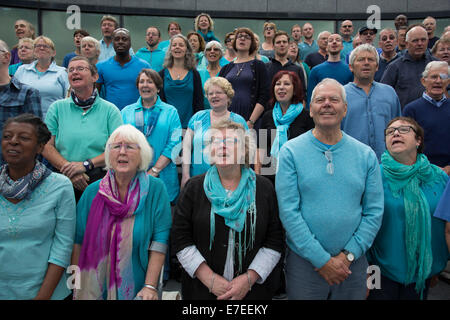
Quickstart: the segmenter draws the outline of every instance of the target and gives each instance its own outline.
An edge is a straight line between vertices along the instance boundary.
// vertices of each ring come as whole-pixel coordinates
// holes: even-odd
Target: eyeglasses
[[[393,135],[397,130],[400,134],[405,134],[411,131],[412,129],[416,134],[416,130],[411,126],[401,126],[397,127],[390,127],[385,130],[385,136],[389,136]]]
[[[375,34],[375,32],[363,32],[362,35],[367,36],[367,35],[374,36]]]
[[[274,30],[274,27],[272,26],[268,26],[263,29],[265,30]]]
[[[437,74],[426,77],[430,79],[433,81],[437,81],[438,79],[443,80],[447,80],[448,78],[448,74],[442,73],[438,74]]]
[[[354,26],[350,25],[342,25],[342,28],[351,28]]]
[[[251,37],[249,35],[245,34],[239,34],[238,36],[237,34],[237,39],[251,40]]]
[[[50,48],[50,46],[46,44],[38,44],[34,45],[35,48],[39,48],[48,49]]]
[[[108,146],[110,150],[115,151],[119,151],[122,149],[122,145],[124,147],[126,152],[131,151],[136,151],[141,148],[140,147],[138,144],[122,143],[110,143]]]
[[[334,173],[334,165],[332,161],[333,161],[332,152],[329,150],[328,150],[324,152],[325,158],[326,158],[328,162],[326,168],[327,173],[331,175],[335,174]]]
[[[68,72],[71,73],[76,72],[74,71],[81,72],[82,72],[86,70],[86,71],[89,70],[89,67],[79,66],[77,67],[72,67],[68,69]]]
[[[220,49],[216,48],[210,48],[212,47],[205,49],[205,51],[210,52],[211,51],[216,52],[220,52]]]
[[[238,141],[238,139],[236,138],[229,138],[221,139],[212,137],[210,143],[213,145],[217,146],[223,143],[225,146],[237,143]]]

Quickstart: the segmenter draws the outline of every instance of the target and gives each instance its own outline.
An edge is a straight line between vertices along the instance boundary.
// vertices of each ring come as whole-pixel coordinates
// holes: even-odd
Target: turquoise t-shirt
[[[123,124],[120,112],[116,106],[109,102],[97,97],[92,107],[85,112],[73,102],[72,98],[68,98],[54,102],[50,107],[46,116],[45,122],[52,135],[55,136],[55,146],[59,153],[68,161],[82,161],[96,157],[104,152],[107,140],[114,130],[118,127]]]
[[[149,63],[151,67],[150,68],[158,72],[163,69],[163,65],[166,53],[167,48],[165,49],[161,49],[158,45],[158,48],[153,51],[148,50],[148,48],[144,47],[138,50],[135,56]]]
[[[0,195],[0,262],[0,299],[29,300],[34,298],[40,289],[47,271],[49,262],[66,269],[70,264],[75,232],[76,217],[74,192],[72,184],[68,178],[60,174],[53,173],[41,182],[32,192],[30,199],[25,199],[16,204],[10,202]],[[64,272],[50,299],[63,300],[71,293],[66,284],[68,274]]]
[[[203,152],[209,140],[208,131],[211,126],[211,114],[212,110],[201,110],[194,115],[190,120],[188,126],[189,129],[193,130],[194,134],[192,144],[191,171],[191,176],[193,176],[205,173],[211,166],[210,161],[208,155]],[[242,124],[247,131],[248,127],[244,118],[241,116],[230,111],[230,120]]]

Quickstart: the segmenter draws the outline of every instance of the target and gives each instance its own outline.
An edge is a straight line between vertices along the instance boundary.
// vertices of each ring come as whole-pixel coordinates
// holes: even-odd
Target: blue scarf
[[[226,190],[222,185],[216,166],[212,166],[206,173],[204,183],[204,190],[207,197],[211,203],[210,222],[210,250],[211,250],[215,232],[215,213],[225,218],[225,224],[233,230],[239,233],[239,248],[238,252],[239,262],[239,272],[242,272],[242,257],[248,248],[252,249],[255,240],[256,214],[255,193],[256,195],[256,175],[252,169],[243,167],[241,171],[241,178],[238,187],[229,195]],[[247,231],[247,211],[250,216],[250,236],[251,238],[248,244],[246,239]],[[244,229],[244,248],[242,245],[241,233]]]
[[[445,182],[440,169],[429,162],[426,156],[421,153],[417,155],[417,159],[415,164],[410,166],[399,163],[386,151],[382,154],[381,161],[383,168],[383,173],[389,187],[394,197],[398,198],[403,195],[404,200],[405,218],[405,233],[407,265],[407,271],[406,284],[412,283],[416,276],[416,290],[422,297],[426,279],[430,276],[431,268],[433,260],[432,256],[431,239],[431,216],[429,204],[420,186],[433,183]]]
[[[161,109],[155,105],[149,109],[144,113],[144,108],[142,105],[142,101],[140,97],[139,100],[140,108],[135,110],[135,120],[136,128],[142,132],[147,138],[151,135],[157,123],[159,116],[161,112]],[[144,121],[144,114],[146,113],[148,115]]]
[[[276,158],[278,158],[278,154],[283,144],[288,141],[287,132],[291,124],[298,116],[302,111],[304,106],[300,103],[296,104],[291,104],[288,109],[284,115],[282,114],[282,110],[279,102],[276,102],[272,113],[273,118],[276,128],[276,135],[271,148],[271,155]]]

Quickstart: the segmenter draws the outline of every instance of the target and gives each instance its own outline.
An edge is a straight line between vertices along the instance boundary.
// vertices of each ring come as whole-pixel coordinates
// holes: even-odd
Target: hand
[[[71,181],[73,185],[77,190],[84,191],[88,185],[89,177],[84,173],[76,175],[72,178],[71,177]]]
[[[182,189],[186,183],[190,178],[190,176],[188,175],[182,175],[182,177],[180,185],[180,189]]]
[[[254,124],[250,121],[247,121],[247,125],[249,129],[253,129],[254,128]]]
[[[158,300],[158,292],[150,288],[144,287],[139,291],[140,292],[137,295],[138,297],[142,297],[142,300]]]
[[[60,168],[60,172],[70,178],[72,178],[77,174],[84,173],[87,171],[86,170],[82,162],[67,162]]]
[[[342,283],[351,273],[350,269],[347,267],[346,263],[342,262],[341,258],[333,257],[320,269],[314,269],[325,279],[329,285],[338,284]]]
[[[249,290],[249,285],[247,275],[246,273],[243,274],[233,279],[230,283],[231,288],[224,294],[220,296],[218,296],[217,300],[242,300],[247,294]]]
[[[441,168],[446,174],[450,176],[450,165],[448,165],[446,166],[442,168]]]
[[[148,174],[156,178],[159,178],[159,173],[155,173],[154,171],[150,169],[147,173]]]
[[[230,282],[223,277],[217,274],[216,274],[211,292],[216,296],[218,297],[224,294],[229,290],[231,289],[231,287]]]

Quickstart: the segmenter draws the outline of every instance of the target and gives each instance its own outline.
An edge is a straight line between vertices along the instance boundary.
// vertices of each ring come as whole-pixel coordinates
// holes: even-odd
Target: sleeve
[[[258,251],[255,257],[252,262],[248,268],[253,270],[258,273],[260,277],[257,281],[258,284],[263,284],[277,264],[281,256],[281,253],[274,250],[262,247]]]
[[[102,67],[103,63],[97,63],[96,65],[98,73],[98,77],[99,76],[97,81],[96,82],[96,83],[103,84],[104,82],[103,73],[103,69]]]
[[[169,198],[165,187],[162,181],[156,178],[149,176],[146,177],[150,179],[150,189],[155,188],[160,191],[152,198],[152,207],[156,209],[152,211],[155,216],[152,235],[152,242],[162,244],[169,245],[169,238],[170,230],[172,222],[172,218]]]
[[[55,193],[58,193],[57,197],[58,197],[57,207],[55,209],[56,222],[55,231],[51,248],[48,262],[66,268],[70,263],[71,255],[73,247],[75,232],[76,221],[75,198],[73,188],[68,178],[63,177],[63,183],[56,188]]]
[[[312,96],[312,92],[317,84],[318,82],[317,71],[318,70],[313,68],[311,71],[308,83],[307,93],[306,100],[307,107],[309,110],[310,103]]]
[[[356,259],[357,259],[366,253],[371,246],[381,226],[384,209],[384,193],[382,184],[381,173],[377,158],[374,151],[370,150],[369,157],[366,161],[369,163],[368,172],[366,178],[364,194],[362,200],[362,218],[358,227],[349,241],[343,248],[353,253]]]
[[[68,75],[66,71],[64,71],[66,70],[62,71],[59,77],[59,81],[61,85],[63,95],[64,99],[66,97],[69,90],[70,86],[68,79]]]
[[[450,222],[450,180],[449,180],[443,193],[438,204],[434,214],[434,217]]]
[[[382,83],[389,85],[395,89],[395,88],[397,81],[398,72],[397,67],[395,62],[390,64],[389,64],[384,72],[380,81]]]
[[[175,209],[171,234],[172,244],[171,244],[173,253],[177,253],[187,247],[195,245],[193,234],[193,220],[194,198],[197,192],[192,183],[193,179],[191,178],[182,189]]]
[[[54,101],[50,106],[46,114],[45,121],[44,121],[52,135],[53,136],[57,136],[59,128],[58,117],[58,101]]]
[[[409,104],[407,104],[403,110],[402,115],[406,117],[409,117],[413,119],[416,119],[415,109],[412,106],[410,102]]]
[[[109,118],[108,126],[109,132],[108,136],[110,136],[115,129],[116,129],[123,124],[123,121],[122,116],[119,110],[116,106],[112,105],[110,113]]]
[[[43,115],[41,105],[41,99],[39,91],[34,89],[30,89],[25,100],[24,111],[27,112],[31,113],[37,116],[42,119]]]
[[[205,260],[204,258],[196,247],[197,246],[191,245],[176,253],[178,259],[180,263],[185,270],[189,275],[191,278],[195,278],[195,273],[198,268]]]
[[[255,59],[256,66],[256,70],[257,74],[255,75],[257,80],[256,97],[256,103],[257,103],[261,104],[266,110],[268,102],[269,98],[270,86],[267,70],[265,65],[262,61],[256,60]]]
[[[83,243],[85,231],[89,214],[90,208],[93,200],[98,191],[100,181],[91,184],[86,188],[76,206],[76,223],[75,236],[74,243],[80,245]]]
[[[199,111],[204,109],[204,94],[202,86],[202,83],[200,75],[196,69],[193,69],[194,90],[193,101],[193,112],[195,113]]]
[[[169,126],[169,134],[164,148],[161,154],[170,159],[174,162],[177,155],[180,153],[182,145],[182,129],[180,119],[178,113],[174,110],[170,113]]]
[[[290,150],[284,146],[280,149],[279,160],[279,165],[275,181],[279,210],[280,219],[286,232],[288,243],[292,250],[309,261],[317,268],[321,268],[332,257],[322,246],[312,233],[304,219],[301,210],[301,193],[298,186],[298,175],[294,160],[294,156]]]

